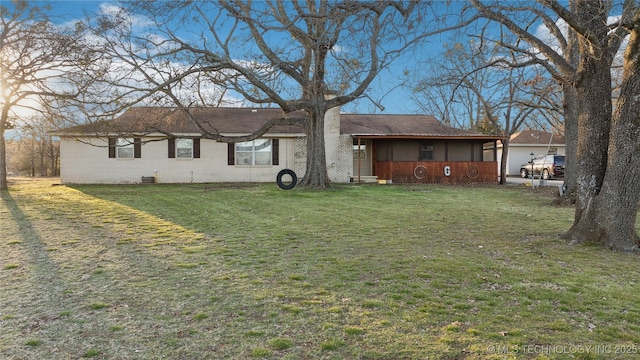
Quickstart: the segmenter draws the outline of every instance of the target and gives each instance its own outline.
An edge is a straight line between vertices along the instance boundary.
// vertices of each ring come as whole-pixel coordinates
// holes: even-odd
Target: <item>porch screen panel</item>
[[[418,161],[420,148],[418,143],[414,141],[395,141],[393,144],[393,161]]]
[[[387,141],[379,141],[381,142],[376,142],[375,148],[376,152],[376,160],[379,161],[388,161],[391,159],[390,148],[390,143]]]
[[[473,161],[472,156],[472,146],[470,143],[462,141],[453,141],[449,143],[448,150],[448,157],[449,161]]]

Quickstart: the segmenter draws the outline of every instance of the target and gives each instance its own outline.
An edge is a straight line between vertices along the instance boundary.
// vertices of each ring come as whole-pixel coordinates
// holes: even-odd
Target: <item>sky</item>
[[[420,113],[420,108],[411,98],[411,93],[402,84],[405,77],[404,71],[416,66],[414,59],[410,57],[405,57],[396,60],[391,67],[383,71],[372,83],[367,93],[382,105],[383,109],[376,106],[371,101],[364,99],[342,106],[342,112],[369,113],[406,114]],[[82,18],[89,14],[95,14],[102,8],[118,4],[116,2],[102,1],[60,0],[40,1],[52,8],[47,12],[55,22],[68,22],[78,18]],[[422,52],[432,52],[442,48],[442,37],[436,36],[430,40],[427,45],[428,49],[421,49]]]
[[[430,37],[424,46],[398,59],[387,69],[382,71],[372,83],[367,93],[382,105],[382,108],[378,107],[371,101],[364,99],[345,105],[340,109],[344,112],[362,113],[409,114],[421,113],[421,107],[412,99],[413,95],[407,83],[425,76],[427,72],[417,67],[421,65],[414,56],[418,54],[419,58],[437,58],[438,54],[444,49],[444,44],[449,42],[449,35],[442,34]],[[51,6],[48,13],[54,22],[65,23],[72,22],[76,19],[80,19],[96,14],[100,11],[118,5],[117,1],[99,0],[91,1],[71,0],[50,0],[35,3]],[[460,2],[453,1],[451,5],[447,5],[450,13],[455,16],[456,6],[460,6]],[[537,35],[541,38],[545,38],[544,32],[549,32],[543,26],[539,26]],[[436,5],[449,4],[449,3],[435,1]],[[184,31],[189,30],[189,25],[185,25]],[[408,79],[405,70],[409,71]]]

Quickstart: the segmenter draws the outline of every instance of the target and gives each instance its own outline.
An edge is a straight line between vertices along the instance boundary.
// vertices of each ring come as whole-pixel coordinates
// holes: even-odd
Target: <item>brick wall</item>
[[[295,153],[299,139],[289,138],[279,138],[279,165],[267,166],[229,166],[227,162],[227,144],[204,139],[201,140],[201,157],[192,159],[168,158],[167,140],[145,142],[141,148],[141,158],[133,159],[125,159],[109,158],[106,139],[84,138],[79,141],[73,138],[62,137],[61,142],[61,181],[65,183],[140,183],[143,176],[156,176],[157,182],[164,183],[243,182],[275,182],[277,173],[288,166],[298,169]]]

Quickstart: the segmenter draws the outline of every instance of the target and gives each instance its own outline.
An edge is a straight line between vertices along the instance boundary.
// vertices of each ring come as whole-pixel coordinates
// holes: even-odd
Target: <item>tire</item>
[[[297,176],[293,170],[289,169],[283,169],[278,173],[276,179],[277,186],[284,190],[288,190],[293,188],[296,186],[297,182]],[[282,179],[284,175],[289,175],[292,179],[290,183],[283,183]]]
[[[526,169],[522,168],[520,171],[520,174],[521,178],[528,178],[528,171]]]
[[[541,176],[543,180],[549,180],[549,178],[550,178],[548,169],[543,169],[542,174]]]

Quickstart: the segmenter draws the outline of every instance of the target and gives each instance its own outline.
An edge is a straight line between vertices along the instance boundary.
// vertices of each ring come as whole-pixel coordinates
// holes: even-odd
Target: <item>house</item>
[[[509,147],[506,166],[507,172],[507,176],[520,176],[520,166],[530,161],[532,152],[534,156],[551,155],[565,155],[565,140],[564,136],[559,135],[537,130],[526,130],[515,133],[510,136]],[[503,144],[499,141],[497,144],[497,159],[501,159]],[[492,151],[490,144],[486,144],[486,149]]]
[[[202,137],[203,131],[229,136],[247,135],[257,130],[271,118],[284,116],[280,109],[264,108],[194,108],[189,112],[201,127],[176,108],[133,107],[115,120],[72,127],[53,133],[61,139],[61,182],[66,183],[140,183],[144,178],[160,183],[257,182],[274,182],[279,171],[290,168],[301,178],[306,170],[306,137],[302,128],[290,125],[277,125],[256,140],[234,143],[225,143]],[[338,107],[327,112],[325,119],[325,142],[328,173],[331,181],[340,183],[384,180],[395,183],[496,183],[498,168],[494,153],[490,159],[484,159],[483,145],[490,141],[495,148],[499,137],[484,135],[445,126],[432,116],[418,115],[379,115],[341,114]],[[286,115],[292,117],[304,116],[303,111]]]

